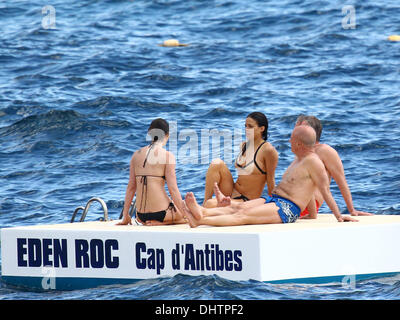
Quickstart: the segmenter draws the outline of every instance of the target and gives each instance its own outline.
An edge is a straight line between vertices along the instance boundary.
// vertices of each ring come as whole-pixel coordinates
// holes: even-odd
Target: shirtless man
[[[336,203],[331,194],[329,187],[329,181],[323,164],[319,157],[314,153],[316,138],[316,133],[311,127],[302,125],[294,128],[290,139],[292,151],[296,156],[294,160],[283,175],[282,180],[272,193],[272,197],[270,197],[266,200],[261,198],[242,203],[232,202],[227,206],[212,208],[206,208],[199,206],[192,192],[187,193],[185,200],[186,207],[185,210],[186,216],[191,227],[197,227],[198,225],[229,226],[251,224],[291,223],[296,221],[300,214],[306,207],[310,201],[316,189],[318,189],[329,207],[339,222],[348,221],[358,221],[348,216],[342,216]],[[218,194],[218,187],[215,188]]]
[[[315,152],[322,161],[326,169],[328,175],[329,183],[333,177],[338,186],[345,201],[348,210],[351,215],[356,216],[360,215],[361,216],[373,215],[373,214],[366,212],[355,210],[353,205],[352,196],[346,180],[342,162],[336,150],[329,145],[320,143],[320,139],[322,131],[322,125],[319,119],[313,116],[300,115],[296,122],[296,126],[303,125],[311,126],[316,131],[316,139]],[[319,209],[323,203],[323,197],[317,189],[314,196],[314,197],[308,207],[301,213],[301,217],[312,218],[316,218]]]

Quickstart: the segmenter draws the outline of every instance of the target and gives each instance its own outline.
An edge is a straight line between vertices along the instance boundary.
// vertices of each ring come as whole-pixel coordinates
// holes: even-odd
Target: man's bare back
[[[313,116],[302,116],[297,119],[296,126],[303,125],[311,126],[316,131],[316,137],[315,152],[323,162],[330,183],[333,178],[337,184],[346,203],[347,208],[350,214],[355,216],[360,215],[365,216],[374,215],[367,212],[356,210],[353,205],[352,196],[348,185],[345,176],[343,164],[336,150],[327,144],[320,143],[320,139],[322,131],[322,125],[319,119]],[[315,194],[315,199],[317,202],[319,207],[323,204],[324,200],[318,189]],[[316,217],[317,212],[315,212],[309,216]],[[313,207],[314,200],[310,203]]]

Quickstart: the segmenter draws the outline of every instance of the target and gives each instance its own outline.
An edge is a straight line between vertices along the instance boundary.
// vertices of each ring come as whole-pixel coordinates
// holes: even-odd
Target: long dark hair
[[[262,134],[262,138],[266,141],[268,138],[268,120],[264,113],[258,112],[252,112],[246,117],[252,119],[256,122],[259,127],[264,126],[265,129],[264,130]],[[243,156],[246,150],[247,146],[247,144],[250,142],[246,142],[243,146],[242,150],[242,154]]]
[[[149,134],[152,140],[152,143],[163,139],[165,135],[169,135],[169,125],[167,121],[161,118],[156,118],[158,119],[153,120],[150,125],[148,130],[148,134]]]
[[[167,121],[161,118],[156,118],[158,119],[153,120],[150,125],[148,131],[148,133],[152,140],[148,149],[146,155],[143,165],[143,169],[145,167],[150,152],[153,147],[155,142],[157,141],[161,141],[165,136],[169,134],[169,125]]]

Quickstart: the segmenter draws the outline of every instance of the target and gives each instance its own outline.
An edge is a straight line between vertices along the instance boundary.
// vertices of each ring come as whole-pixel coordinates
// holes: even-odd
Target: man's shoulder
[[[315,147],[315,151],[317,155],[321,157],[321,156],[326,155],[338,154],[336,150],[332,147],[330,145],[323,143],[325,144],[319,144]]]
[[[309,167],[313,167],[323,165],[323,163],[320,157],[315,153],[310,153],[303,159],[303,163]]]
[[[310,161],[321,161],[318,155],[314,152],[313,152],[309,154],[305,157],[305,160]]]

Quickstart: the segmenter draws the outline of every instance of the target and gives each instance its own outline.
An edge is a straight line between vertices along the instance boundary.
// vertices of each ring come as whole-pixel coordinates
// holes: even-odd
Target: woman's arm
[[[168,188],[170,194],[175,205],[179,211],[183,214],[184,212],[184,203],[179,190],[177,183],[175,169],[176,165],[176,161],[174,156],[171,152],[167,152],[167,161],[165,171],[165,175]]]
[[[271,145],[269,145],[269,147],[265,150],[264,155],[264,161],[266,169],[267,174],[266,179],[267,187],[269,196],[271,196],[272,192],[275,187],[275,172],[277,167],[278,161],[278,153],[275,148]]]
[[[134,159],[132,155],[132,158],[130,162],[130,170],[129,181],[126,190],[123,212],[123,217],[122,221],[117,224],[120,225],[124,225],[131,224],[131,218],[129,215],[129,210],[134,196],[137,188],[135,172],[134,167]]]

